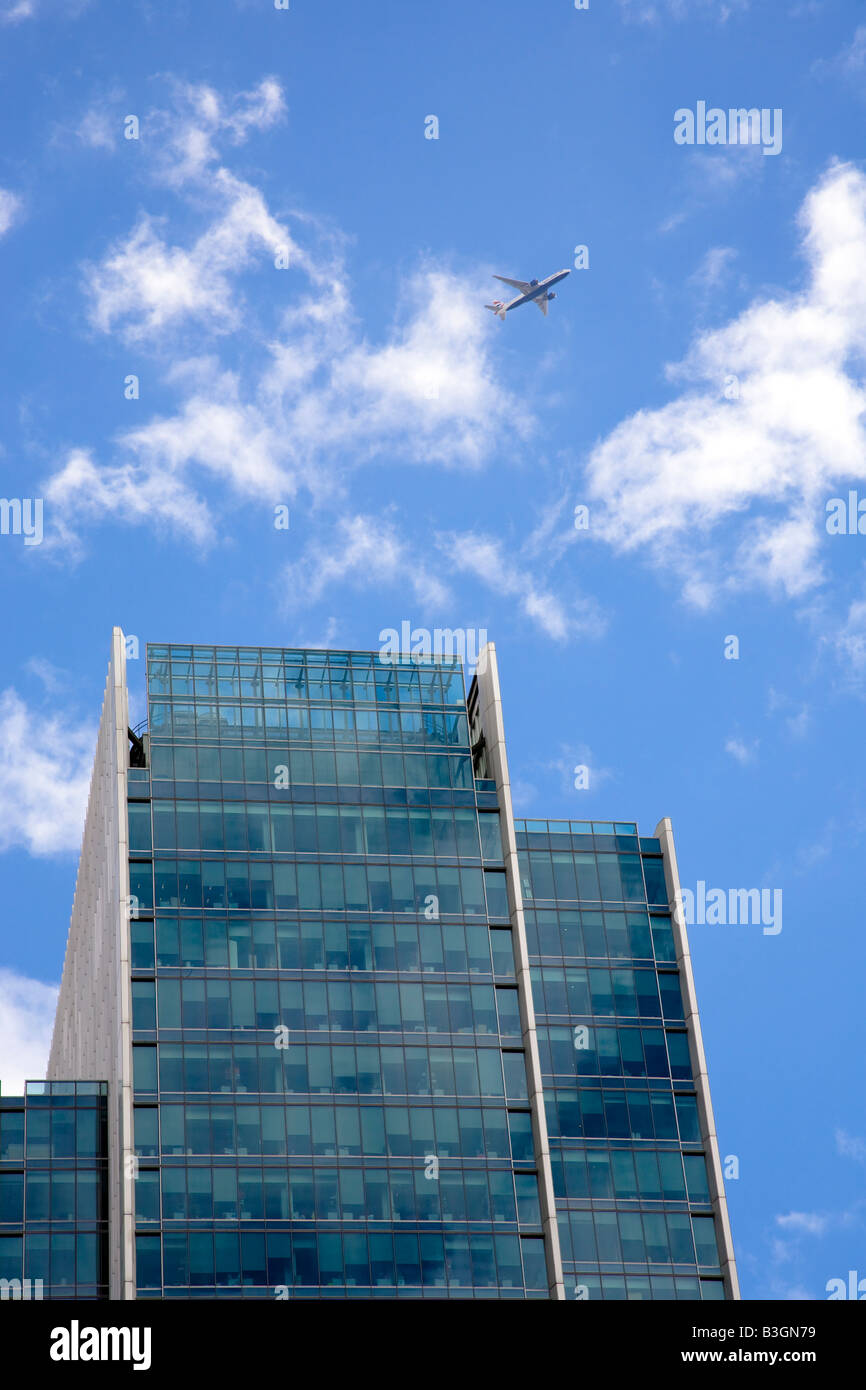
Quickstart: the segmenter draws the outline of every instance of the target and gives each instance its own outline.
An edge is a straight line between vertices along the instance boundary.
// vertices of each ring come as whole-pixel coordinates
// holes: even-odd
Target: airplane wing
[[[524,282],[506,277],[496,275],[492,278],[496,278],[514,288],[525,294],[529,292],[532,287],[528,282]]]
[[[533,301],[546,317],[548,313],[548,302],[546,296],[538,298]]]

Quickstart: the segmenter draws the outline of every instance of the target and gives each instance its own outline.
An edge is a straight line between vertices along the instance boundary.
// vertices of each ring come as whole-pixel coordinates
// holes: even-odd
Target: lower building
[[[107,1122],[108,1088],[106,1082],[28,1082],[24,1096],[0,1096],[0,1300],[103,1299],[108,1296],[108,1225],[107,1192],[108,1165]]]

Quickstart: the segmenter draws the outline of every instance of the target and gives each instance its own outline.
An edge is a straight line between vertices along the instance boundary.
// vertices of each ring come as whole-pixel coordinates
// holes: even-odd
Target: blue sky
[[[673,818],[684,885],[781,889],[784,927],[694,925],[690,934],[722,1154],[740,1158],[728,1195],[745,1297],[822,1298],[829,1278],[866,1275],[862,860],[865,835],[863,714],[866,689],[866,537],[827,534],[827,501],[866,487],[864,352],[866,348],[866,16],[857,0],[612,0],[419,4],[228,0],[213,5],[0,0],[0,271],[3,308],[0,470],[4,498],[43,499],[42,543],[0,535],[4,622],[0,695],[0,1073],[7,1091],[44,1066],[71,902],[84,801],[112,624],[145,640],[375,648],[387,626],[485,628],[498,647],[518,815],[636,819],[648,835],[663,814]],[[675,112],[698,104],[782,111],[783,146],[675,144]],[[529,280],[575,264],[575,247],[588,247],[589,268],[572,271],[545,321],[528,305],[500,324],[482,305],[498,291],[492,272]],[[135,717],[142,716],[143,672],[130,662]],[[589,789],[574,789],[575,765],[590,767]],[[290,507],[289,530],[274,529],[277,505]],[[577,504],[589,507],[589,529],[572,525]]]

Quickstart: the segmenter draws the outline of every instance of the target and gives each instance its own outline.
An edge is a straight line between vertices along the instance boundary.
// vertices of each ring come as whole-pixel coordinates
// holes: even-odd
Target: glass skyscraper
[[[670,910],[679,887],[669,822],[642,839],[633,824],[514,821],[495,650],[486,646],[468,692],[458,659],[350,652],[166,645],[147,647],[147,727],[129,732],[124,635],[116,629],[48,1075],[52,1097],[61,1082],[98,1082],[107,1090],[107,1272],[80,1282],[123,1298],[290,1298],[697,1299],[739,1297],[685,934]],[[42,1209],[24,1205],[19,1244]]]

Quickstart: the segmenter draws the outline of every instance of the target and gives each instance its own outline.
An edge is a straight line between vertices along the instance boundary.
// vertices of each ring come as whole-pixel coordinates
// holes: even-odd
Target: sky
[[[858,502],[866,497],[866,11],[858,0],[484,0],[430,4],[228,0],[210,2],[0,0],[0,381],[0,493],[22,507],[0,509],[3,607],[0,706],[0,1074],[6,1094],[44,1073],[113,624],[145,641],[378,649],[385,628],[485,632],[497,646],[517,816],[637,820],[644,835],[671,816],[684,886],[781,892],[781,928],[696,922],[689,931],[721,1152],[740,1173],[726,1184],[744,1298],[825,1299],[828,1280],[866,1277],[862,867],[866,829],[866,536],[857,532]],[[528,304],[499,320],[483,306],[510,293],[492,274],[528,281],[571,268],[545,318]],[[143,660],[129,662],[133,722],[144,716]],[[752,141],[729,111],[763,112]]]

